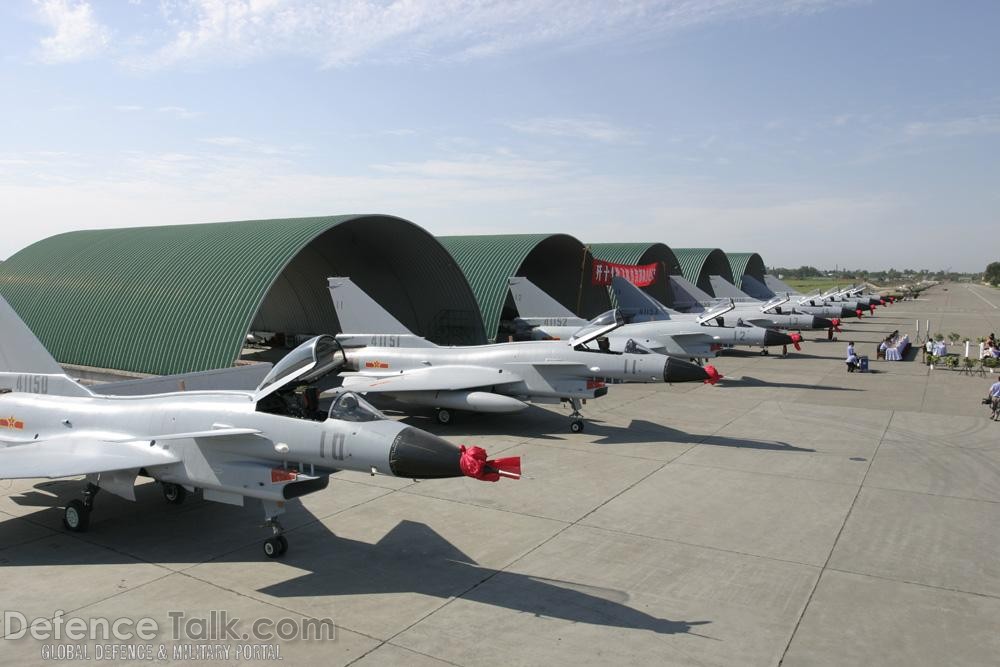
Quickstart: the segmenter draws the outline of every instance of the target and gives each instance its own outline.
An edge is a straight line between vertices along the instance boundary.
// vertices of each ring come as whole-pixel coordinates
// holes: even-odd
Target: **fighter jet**
[[[626,351],[630,341],[636,341],[655,352],[691,359],[711,358],[724,345],[745,345],[765,348],[780,345],[797,345],[800,337],[748,324],[737,326],[722,326],[717,321],[736,307],[731,300],[696,315],[687,315],[670,311],[656,302],[651,300],[657,306],[656,317],[642,317],[639,311],[645,303],[638,307],[626,302],[619,296],[619,307],[628,323],[607,337],[613,351]],[[536,340],[569,338],[586,322],[576,316],[564,306],[524,277],[510,277],[508,281],[518,315],[515,326],[520,332],[520,336]],[[616,291],[630,288],[646,296],[625,279],[615,276],[613,284]]]
[[[583,401],[607,394],[606,381],[637,382],[671,382],[711,380],[713,371],[683,360],[655,353],[636,342],[625,352],[611,352],[602,340],[625,323],[617,311],[610,311],[592,321],[584,330],[570,340],[513,342],[476,346],[441,347],[414,334],[346,277],[329,277],[329,287],[342,331],[336,338],[344,347],[348,371],[342,372],[343,388],[365,394],[379,394],[406,403],[436,408],[436,420],[444,425],[452,419],[451,410],[499,413],[517,412],[526,408],[528,403],[569,403],[572,407],[570,430],[575,433],[585,428],[580,411]]]
[[[797,311],[829,319],[835,323],[833,328],[839,328],[839,320],[858,316],[857,309],[851,308],[846,304],[834,304],[825,302],[819,294],[812,296],[803,295],[771,275],[765,276],[765,283],[760,282],[748,274],[744,274],[741,281],[741,289],[755,299],[767,301],[780,297],[790,297],[792,307]]]
[[[788,306],[789,298],[776,296],[762,302],[739,290],[719,276],[709,276],[716,296],[710,295],[680,276],[671,276],[669,284],[673,298],[673,306],[675,310],[692,313],[699,313],[707,308],[711,308],[723,300],[733,300],[737,307],[730,316],[739,322],[755,324],[759,326],[786,329],[826,329],[839,327],[839,321],[835,322],[830,319],[810,313],[798,312],[795,307]]]
[[[327,488],[331,472],[350,470],[414,479],[468,476],[487,481],[520,477],[519,458],[488,460],[484,449],[460,447],[411,426],[390,420],[354,393],[339,394],[327,413],[318,409],[319,382],[344,366],[343,350],[333,337],[322,334],[304,343],[275,365],[254,391],[191,391],[132,396],[98,395],[67,376],[6,301],[0,298],[0,415],[0,479],[87,476],[82,499],[71,500],[64,509],[63,522],[68,531],[87,531],[96,495],[101,490],[135,501],[134,485],[140,474],[160,482],[166,502],[182,503],[187,493],[200,489],[206,500],[242,506],[247,498],[260,499],[272,536],[263,543],[264,554],[275,559],[289,547],[278,518],[288,500]]]

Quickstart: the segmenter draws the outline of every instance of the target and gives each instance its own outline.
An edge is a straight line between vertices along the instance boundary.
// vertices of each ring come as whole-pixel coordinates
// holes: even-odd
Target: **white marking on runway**
[[[976,291],[970,286],[967,286],[970,292],[985,302],[990,305],[995,309],[998,309],[998,306],[987,299]]]

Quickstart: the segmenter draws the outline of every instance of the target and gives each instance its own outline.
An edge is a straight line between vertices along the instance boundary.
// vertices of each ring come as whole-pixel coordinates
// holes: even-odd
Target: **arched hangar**
[[[720,248],[675,248],[674,252],[680,264],[684,278],[695,285],[708,294],[714,294],[710,282],[710,276],[719,275],[729,282],[733,282],[733,274],[728,257]]]
[[[675,254],[668,246],[662,243],[632,242],[628,243],[593,243],[588,245],[594,258],[619,264],[638,265],[658,264],[656,279],[651,285],[641,288],[661,303],[668,305],[672,303],[672,295],[669,285],[669,275],[682,275],[681,267]]]
[[[409,221],[388,215],[345,215],[339,216],[79,231],[54,236],[31,245],[8,259],[0,270],[0,292],[61,363],[155,374],[183,373],[230,366],[240,357],[248,332],[271,332],[291,346],[300,337],[341,331],[327,287],[328,276],[347,275],[412,331],[440,344],[483,343],[485,338],[476,300],[458,265],[432,235]]]
[[[574,237],[564,234],[524,234],[520,235],[482,235],[437,237],[461,268],[478,302],[487,336],[492,340],[502,340],[501,323],[514,319],[516,313],[508,286],[508,278],[514,276],[526,277],[574,313],[589,320],[612,307],[605,287],[591,284],[593,258],[586,246]]]
[[[747,252],[739,253],[726,253],[729,260],[733,275],[733,283],[736,287],[741,288],[742,279],[744,275],[748,275],[754,278],[761,283],[764,283],[764,277],[766,273],[766,268],[761,256],[757,253]]]

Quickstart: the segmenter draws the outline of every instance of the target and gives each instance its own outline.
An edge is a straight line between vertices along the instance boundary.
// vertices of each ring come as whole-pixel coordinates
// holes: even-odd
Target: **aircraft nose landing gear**
[[[66,529],[72,532],[84,532],[88,529],[90,515],[95,497],[101,488],[92,483],[88,483],[83,493],[83,500],[75,499],[69,502],[64,509],[63,524]]]
[[[265,540],[262,546],[264,553],[267,557],[272,559],[281,557],[287,552],[288,546],[288,542],[283,534],[284,530],[277,518],[278,515],[284,511],[283,504],[266,501],[264,501],[264,505],[266,517],[264,526],[272,528],[274,536]]]
[[[584,429],[584,423],[580,409],[582,406],[580,399],[573,398],[568,399],[574,411],[570,414],[572,420],[570,424],[570,431],[573,433],[581,433]]]
[[[162,489],[164,499],[169,503],[178,505],[183,503],[186,497],[186,491],[183,486],[176,484],[165,482]]]

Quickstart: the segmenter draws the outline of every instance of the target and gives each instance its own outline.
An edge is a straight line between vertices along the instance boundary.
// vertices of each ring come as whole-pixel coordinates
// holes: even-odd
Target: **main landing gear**
[[[264,526],[272,529],[274,536],[265,540],[262,546],[264,553],[267,557],[273,559],[281,557],[287,552],[288,546],[288,542],[283,534],[284,530],[277,517],[280,514],[284,511],[283,503],[279,503],[270,501],[263,501],[264,508],[266,517]]]
[[[571,416],[570,431],[573,433],[581,433],[584,429],[584,423],[580,409],[582,406],[580,399],[574,398],[567,399],[573,408],[573,412],[569,415]]]
[[[84,532],[88,529],[90,514],[92,510],[95,497],[101,488],[92,483],[88,483],[84,491],[82,500],[76,499],[70,501],[64,509],[63,522],[65,528],[70,531],[75,532]]]

